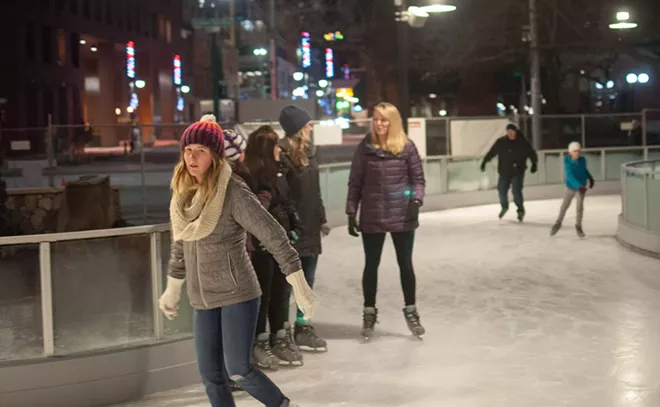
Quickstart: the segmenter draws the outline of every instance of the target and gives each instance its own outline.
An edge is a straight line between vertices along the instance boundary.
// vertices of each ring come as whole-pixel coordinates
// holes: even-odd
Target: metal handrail
[[[53,233],[33,235],[16,236],[4,237],[0,237],[0,246],[33,244],[58,242],[65,241],[82,240],[104,238],[116,237],[164,232],[170,231],[170,224],[158,224],[156,225],[151,225],[130,227],[110,229],[105,229],[82,231],[73,232]]]

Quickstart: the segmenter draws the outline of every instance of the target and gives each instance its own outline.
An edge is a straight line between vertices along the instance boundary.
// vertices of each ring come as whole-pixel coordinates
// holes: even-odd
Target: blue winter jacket
[[[575,161],[570,155],[566,155],[564,158],[566,181],[566,185],[569,189],[576,190],[586,186],[588,180],[592,177],[587,168],[587,163],[585,158],[581,156]]]

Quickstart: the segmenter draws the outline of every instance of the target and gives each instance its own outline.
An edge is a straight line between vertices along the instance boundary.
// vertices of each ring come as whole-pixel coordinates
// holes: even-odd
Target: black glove
[[[355,237],[359,237],[359,232],[361,232],[360,228],[356,219],[354,215],[349,215],[348,220],[348,230],[350,235]]]
[[[533,163],[531,167],[531,172],[532,174],[536,173],[538,169],[537,164],[538,163]]]
[[[417,200],[414,200],[410,202],[408,209],[408,221],[418,221],[419,217],[419,213],[421,205],[421,202]]]
[[[486,170],[486,163],[484,162],[483,161],[480,168],[481,170],[481,172],[485,172]]]
[[[595,183],[594,179],[592,178],[594,177],[589,177],[588,182],[589,189],[592,189],[594,187]]]

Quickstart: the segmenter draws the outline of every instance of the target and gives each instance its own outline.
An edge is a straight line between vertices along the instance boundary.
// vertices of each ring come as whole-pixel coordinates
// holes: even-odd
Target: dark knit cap
[[[506,130],[513,130],[517,131],[519,130],[516,124],[512,123],[509,123],[506,128]]]
[[[292,105],[282,108],[279,119],[279,123],[286,134],[294,134],[298,132],[308,123],[312,120],[309,114],[304,110]]]
[[[180,144],[182,149],[191,144],[199,144],[204,146],[216,153],[219,157],[223,157],[225,145],[224,144],[224,133],[219,124],[217,124],[216,119],[214,115],[205,115],[199,120],[201,121],[192,124],[185,130],[181,138]]]

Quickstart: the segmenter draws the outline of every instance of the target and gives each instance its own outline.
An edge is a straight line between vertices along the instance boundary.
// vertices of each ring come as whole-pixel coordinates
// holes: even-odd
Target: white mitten
[[[174,319],[178,313],[178,305],[180,300],[182,288],[185,279],[178,279],[168,276],[166,289],[159,299],[159,308],[166,318],[170,320]]]
[[[303,313],[306,319],[311,319],[316,309],[318,301],[314,292],[308,284],[305,278],[303,270],[300,270],[286,277],[287,281],[293,288],[293,293],[297,306]]]

